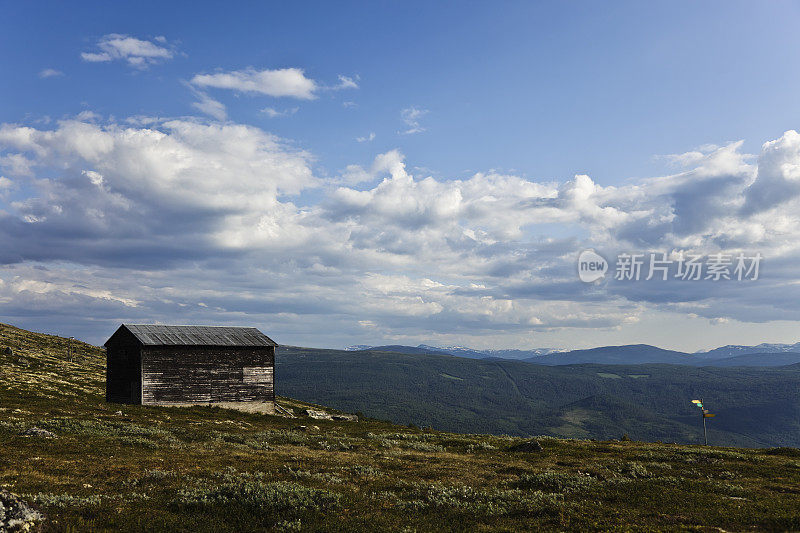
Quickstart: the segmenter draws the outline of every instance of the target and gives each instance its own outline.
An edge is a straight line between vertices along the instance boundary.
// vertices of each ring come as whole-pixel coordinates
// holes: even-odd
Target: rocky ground
[[[31,508],[29,504],[16,495],[5,490],[0,490],[0,532],[28,532],[39,531],[44,520],[44,516],[39,512]]]

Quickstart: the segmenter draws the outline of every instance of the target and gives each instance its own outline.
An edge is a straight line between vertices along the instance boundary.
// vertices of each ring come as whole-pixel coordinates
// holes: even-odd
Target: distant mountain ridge
[[[347,351],[391,352],[413,354],[447,355],[472,359],[497,359],[518,360],[530,363],[552,366],[583,364],[665,364],[724,367],[745,366],[769,367],[790,365],[800,363],[800,343],[792,344],[772,344],[764,343],[756,346],[728,345],[705,352],[690,353],[664,349],[644,344],[599,347],[595,348],[566,351],[561,351],[550,348],[540,348],[528,350],[479,350],[461,346],[439,347],[422,344],[416,346],[394,345],[373,346],[367,345],[350,346]]]
[[[693,355],[682,352],[663,349],[649,345],[638,344],[636,345],[611,346],[549,354],[527,359],[525,361],[538,364],[553,365],[588,364],[648,364],[652,363],[671,364],[692,364],[696,362]]]
[[[511,349],[489,350],[482,350],[459,346],[440,347],[422,344],[416,346],[396,345],[355,345],[347,347],[344,351],[384,351],[400,353],[412,353],[443,354],[474,359],[498,358],[505,359],[524,360],[533,357],[548,355],[559,351],[551,348],[538,348],[527,350]]]
[[[763,343],[755,346],[735,345],[728,345],[724,346],[704,352],[698,352],[698,355],[708,356],[714,358],[730,357],[749,354],[762,353],[760,354],[773,353],[800,352],[800,342],[793,344]]]

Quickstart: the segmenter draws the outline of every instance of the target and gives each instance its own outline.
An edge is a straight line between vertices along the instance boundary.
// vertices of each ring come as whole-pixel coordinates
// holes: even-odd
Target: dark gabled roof
[[[260,346],[278,346],[275,342],[255,328],[249,327],[188,326],[144,325],[123,324],[114,335],[124,328],[130,332],[138,341],[147,346],[226,346],[237,347]]]

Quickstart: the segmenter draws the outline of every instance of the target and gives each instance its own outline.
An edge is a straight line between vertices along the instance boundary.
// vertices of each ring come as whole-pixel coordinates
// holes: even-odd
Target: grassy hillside
[[[282,347],[278,352],[277,375],[279,389],[284,394],[348,410],[359,410],[371,416],[451,431],[609,439],[626,435],[639,440],[691,443],[702,443],[702,423],[690,399],[702,398],[717,417],[709,421],[709,437],[715,444],[745,446],[800,446],[800,367],[770,368],[718,368],[669,365],[610,365],[546,366],[506,360],[478,360],[439,355],[341,351]]]
[[[0,486],[35,504],[46,516],[44,531],[477,531],[622,529],[641,530],[800,530],[800,451],[792,449],[755,450],[613,441],[540,439],[543,450],[536,452],[511,451],[521,440],[513,437],[457,434],[399,426],[374,420],[344,422],[291,419],[210,408],[164,408],[110,405],[103,401],[103,361],[100,349],[76,343],[77,358],[67,361],[67,340],[0,326]],[[52,432],[56,438],[20,435],[34,427]],[[307,380],[318,380],[309,357]],[[283,403],[298,410],[304,403],[283,398]],[[2,353],[7,345],[15,355]]]

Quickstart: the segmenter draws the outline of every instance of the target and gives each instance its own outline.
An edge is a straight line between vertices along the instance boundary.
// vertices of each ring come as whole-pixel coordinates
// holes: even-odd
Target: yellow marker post
[[[708,445],[707,432],[706,422],[706,418],[711,418],[715,417],[715,414],[711,414],[708,410],[703,407],[703,403],[702,399],[698,400],[691,400],[691,403],[695,404],[701,411],[701,416],[703,421],[704,437],[704,441],[706,446]]]

